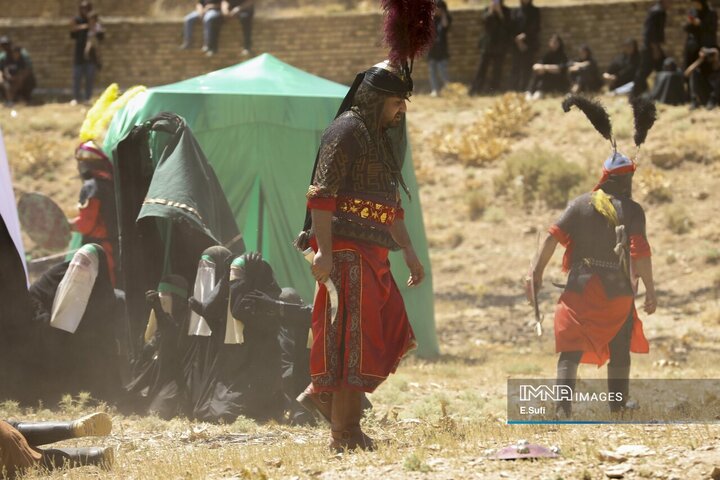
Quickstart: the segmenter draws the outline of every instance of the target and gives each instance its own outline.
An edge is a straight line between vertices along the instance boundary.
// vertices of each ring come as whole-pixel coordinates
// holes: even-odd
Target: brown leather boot
[[[362,432],[360,426],[360,422],[362,415],[362,392],[345,389],[334,393],[332,397],[331,426],[332,441],[329,447],[339,453],[356,449],[369,450],[375,450],[376,446],[373,440]]]
[[[323,421],[331,426],[332,396],[333,396],[332,392],[315,392],[312,382],[308,386],[296,399],[301,405],[305,408],[319,421]]]

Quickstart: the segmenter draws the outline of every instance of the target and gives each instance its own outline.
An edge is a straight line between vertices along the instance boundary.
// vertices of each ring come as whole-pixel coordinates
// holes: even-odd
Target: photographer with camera
[[[691,110],[698,108],[699,105],[704,104],[708,110],[716,108],[720,99],[720,51],[717,46],[712,48],[704,47],[700,49],[698,59],[689,66],[685,71],[685,75],[690,81]]]

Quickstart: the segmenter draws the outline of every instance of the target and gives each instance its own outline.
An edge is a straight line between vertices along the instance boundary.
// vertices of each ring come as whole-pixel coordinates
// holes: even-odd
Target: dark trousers
[[[690,93],[691,101],[696,104],[703,104],[711,102],[717,105],[720,100],[720,72],[704,73],[698,68],[692,74],[690,78]]]
[[[513,53],[512,64],[512,73],[511,88],[516,91],[523,92],[527,90],[529,85],[532,74],[532,66],[534,62],[535,54],[534,50],[521,51],[516,48]]]
[[[479,94],[487,91],[492,93],[499,90],[502,76],[502,71],[503,65],[506,55],[505,49],[488,49],[484,50],[480,57],[480,61],[477,72],[470,88],[470,94]],[[489,69],[493,69],[489,80],[489,89],[486,90],[485,86],[487,74]]]
[[[664,58],[664,54],[661,54],[659,59],[654,57],[651,48],[647,47],[640,52],[640,62],[635,76],[632,94],[634,96],[640,95],[648,90],[648,86],[647,79],[652,72],[661,70]]]
[[[86,101],[91,99],[93,93],[96,70],[96,65],[88,62],[88,63],[74,65],[73,70],[73,98],[78,101]],[[84,80],[84,97],[81,93],[81,86]]]
[[[630,350],[630,344],[634,318],[632,310],[624,324],[609,344],[610,358],[608,365],[608,392],[621,392],[623,401],[614,402],[610,404],[611,411],[618,411],[623,407],[627,399],[629,391],[629,371],[631,363]],[[557,385],[565,385],[574,390],[576,382],[578,366],[583,355],[583,351],[561,352],[557,366]],[[562,401],[557,403],[556,408],[568,417],[572,414],[572,401]]]
[[[252,29],[254,14],[254,9],[250,9],[240,13],[238,16],[243,32],[243,43],[244,49],[250,51],[252,48]]]

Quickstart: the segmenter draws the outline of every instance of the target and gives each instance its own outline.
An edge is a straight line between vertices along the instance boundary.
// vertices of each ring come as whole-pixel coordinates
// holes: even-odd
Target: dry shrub
[[[477,220],[482,217],[486,210],[488,206],[488,199],[486,195],[479,191],[468,191],[467,196],[467,203],[469,216],[471,220]]]
[[[456,158],[465,164],[477,166],[492,162],[510,150],[511,139],[521,134],[524,128],[532,118],[532,110],[528,102],[521,95],[510,93],[502,96],[492,104],[478,121],[464,128],[459,129],[448,125],[444,126],[434,140],[436,152]]]
[[[538,200],[543,200],[550,208],[563,208],[567,203],[571,194],[581,185],[587,181],[588,177],[584,170],[576,164],[563,160],[559,155],[539,149],[531,150],[522,150],[513,154],[506,159],[502,173],[495,178],[495,186],[498,193],[504,193],[516,196],[523,205],[527,206]]]
[[[17,141],[6,143],[8,159],[15,178],[24,175],[35,176],[52,172],[62,164],[68,161],[68,152],[72,157],[72,151],[69,152],[64,143],[49,135],[41,133],[33,133],[24,136]]]
[[[671,232],[678,235],[687,233],[691,230],[692,222],[689,217],[686,210],[680,206],[676,206],[676,207],[669,209],[666,214],[666,220],[668,228]]]
[[[668,203],[673,201],[672,192],[670,188],[671,184],[670,180],[657,168],[650,166],[646,166],[639,169],[635,176],[634,182],[637,190],[642,194],[649,203],[655,204]]]

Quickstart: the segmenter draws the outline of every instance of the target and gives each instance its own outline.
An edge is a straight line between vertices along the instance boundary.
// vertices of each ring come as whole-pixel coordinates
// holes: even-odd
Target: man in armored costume
[[[609,117],[602,105],[579,96],[570,96],[562,103],[566,113],[573,106],[580,108],[599,132],[612,143],[613,150],[603,167],[603,175],[595,189],[573,200],[558,221],[551,227],[533,267],[531,279],[536,293],[542,284],[543,273],[558,243],[566,248],[562,269],[568,273],[567,284],[556,308],[555,319],[556,352],[560,353],[557,368],[557,384],[574,388],[579,362],[602,366],[608,359],[608,390],[616,400],[610,402],[610,412],[618,412],[625,408],[629,390],[630,352],[647,353],[649,348],[634,302],[638,279],[642,279],[646,291],[644,311],[652,315],[657,305],[652,270],[650,247],[647,240],[644,209],[632,199],[632,179],[636,166],[635,162],[617,151]],[[656,113],[654,104],[638,98],[631,101],[635,117],[635,144],[639,148],[655,120]],[[570,417],[572,408],[571,401],[561,401],[555,406],[558,416]]]
[[[414,337],[399,290],[391,274],[388,258],[389,250],[401,250],[411,274],[407,282],[409,286],[418,285],[424,279],[424,269],[417,256],[405,225],[399,190],[400,186],[408,193],[401,172],[406,147],[405,124],[406,101],[412,91],[411,69],[408,62],[431,43],[434,1],[419,2],[410,9],[405,2],[385,1],[386,17],[386,39],[391,48],[390,59],[358,74],[335,119],[323,135],[307,197],[308,218],[295,246],[306,252],[309,246],[314,252],[312,272],[319,285],[314,304],[312,323],[313,338],[310,365],[312,383],[297,400],[331,421],[331,448],[337,450],[374,449],[374,442],[360,430],[363,392],[371,393],[394,371],[405,354],[414,347]],[[402,36],[413,29],[422,33],[412,38]]]

